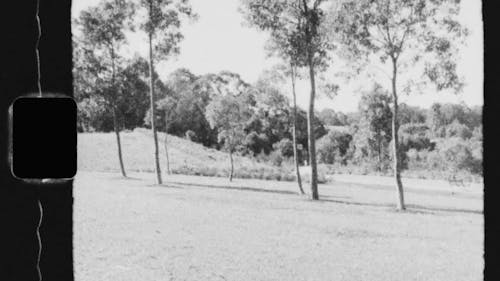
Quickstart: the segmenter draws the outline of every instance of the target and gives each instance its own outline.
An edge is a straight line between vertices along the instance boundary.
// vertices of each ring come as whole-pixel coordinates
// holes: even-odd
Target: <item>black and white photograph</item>
[[[484,279],[483,144],[483,41],[482,2],[477,0],[73,0],[71,5],[72,70],[73,96],[76,104],[77,170],[73,185],[73,280],[84,281],[232,280],[237,281],[427,280],[479,281]],[[40,250],[43,259],[43,240]]]

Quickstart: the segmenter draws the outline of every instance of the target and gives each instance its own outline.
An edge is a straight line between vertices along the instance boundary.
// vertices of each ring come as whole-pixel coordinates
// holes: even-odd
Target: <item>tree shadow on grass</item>
[[[206,188],[221,189],[234,190],[239,191],[243,191],[258,192],[267,193],[282,194],[299,196],[305,198],[309,198],[310,194],[301,194],[297,191],[285,190],[270,189],[254,187],[242,186],[221,185],[207,184],[186,183],[182,182],[174,182],[170,181],[169,184],[175,184],[179,186],[186,186]],[[350,197],[346,196],[324,196],[330,198],[350,199]]]
[[[269,189],[253,187],[243,186],[234,186],[226,185],[228,186],[223,185],[205,184],[188,183],[178,182],[169,182],[169,184],[173,184],[183,186],[202,187],[206,188],[225,189],[231,190],[248,191],[256,192],[273,193],[280,194],[299,195],[299,193],[294,191],[283,190]]]
[[[397,211],[395,204],[383,203],[362,202],[348,201],[339,200],[326,198],[325,200],[320,198],[319,202],[329,202],[350,205],[375,207],[384,208],[392,210],[403,213],[409,213],[432,214],[436,214],[440,212],[454,213],[479,214],[483,214],[483,211],[477,210],[466,209],[456,208],[449,208],[425,206],[413,204],[406,204],[406,211]],[[322,197],[327,197],[326,195]]]
[[[396,209],[394,204],[386,203],[358,202],[354,201],[338,200],[341,199],[351,199],[347,196],[335,196],[323,195],[318,202],[327,202],[350,205],[375,207],[382,208],[403,213],[431,214],[444,213],[480,214],[483,214],[483,211],[479,210],[456,208],[449,208],[430,206],[425,206],[414,204],[406,204],[406,211],[399,211]],[[177,188],[181,189],[185,186],[208,188],[232,190],[258,192],[279,194],[296,195],[302,196],[304,197],[309,195],[303,195],[295,191],[270,189],[260,188],[256,187],[223,185],[205,184],[189,183],[169,181],[170,182],[160,185],[154,185],[156,184],[146,185],[149,187],[158,187]]]
[[[128,176],[124,177],[120,175],[115,175],[117,176],[110,177],[110,180],[117,180],[134,181],[141,181],[144,179]]]
[[[405,193],[411,193],[425,195],[433,195],[452,196],[456,198],[473,199],[481,199],[483,198],[481,194],[473,194],[464,193],[463,190],[458,189],[456,190],[431,190],[421,189],[410,187],[405,187]],[[333,181],[332,184],[342,184],[348,187],[368,188],[368,189],[388,191],[393,190],[394,186],[391,185],[381,184],[356,183],[337,181]]]

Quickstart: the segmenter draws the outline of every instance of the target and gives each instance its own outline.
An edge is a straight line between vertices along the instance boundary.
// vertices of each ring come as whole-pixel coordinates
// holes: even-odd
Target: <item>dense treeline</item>
[[[421,177],[435,177],[461,180],[476,176],[482,176],[482,106],[469,107],[464,104],[436,103],[427,109],[407,105],[403,103],[400,108],[402,119],[399,131],[400,147],[399,156],[403,170]],[[353,168],[358,173],[379,172],[385,174],[392,174],[391,166],[392,160],[390,145],[392,141],[390,99],[386,93],[380,92],[380,88],[376,87],[373,91],[364,94],[359,104],[359,108],[355,115],[356,119],[338,126],[336,113],[331,110],[323,110],[329,114],[322,114],[322,121],[328,125],[329,131],[328,135],[319,140],[318,151],[320,162]]]

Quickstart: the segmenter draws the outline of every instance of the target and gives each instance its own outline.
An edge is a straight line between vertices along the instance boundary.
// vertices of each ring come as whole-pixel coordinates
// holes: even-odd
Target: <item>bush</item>
[[[270,161],[272,165],[279,167],[281,166],[284,160],[284,157],[282,156],[280,151],[274,151],[270,153],[269,157],[269,161]]]
[[[256,157],[254,157],[257,162],[262,163],[268,162],[270,158],[269,155],[268,155],[264,153],[266,152],[262,151],[256,155],[254,156]]]
[[[424,136],[413,135],[403,134],[400,139],[400,149],[405,152],[408,152],[409,150],[414,149],[418,151],[425,150],[429,150],[431,151],[435,149],[435,143],[431,141],[428,137]]]
[[[282,156],[286,158],[293,157],[293,143],[290,139],[286,138],[284,138],[280,140],[280,141],[273,144],[273,148],[276,152],[277,150],[281,155]]]
[[[473,132],[472,133],[472,139],[476,141],[481,141],[482,143],[483,137],[483,132],[482,125],[479,126],[474,128]]]
[[[410,123],[400,126],[400,129],[401,135],[410,135],[415,136],[428,137],[430,134],[430,128],[424,123]]]
[[[350,144],[352,140],[352,135],[344,132],[334,131],[330,131],[329,133],[321,138],[317,142],[317,156],[320,163],[333,164],[336,162],[345,165],[347,161],[347,153],[350,147]]]
[[[461,123],[457,120],[455,119],[452,123],[447,126],[446,127],[446,136],[447,138],[458,137],[464,139],[468,139],[472,137],[472,131],[465,125]]]
[[[243,144],[246,148],[251,154],[256,155],[260,153],[263,153],[268,154],[272,149],[272,147],[267,136],[264,134],[258,134],[257,132],[253,131],[252,130],[245,138],[243,142]]]
[[[193,142],[197,142],[197,136],[195,132],[191,130],[187,130],[185,134],[186,139],[187,139]]]
[[[473,164],[473,158],[472,153],[468,147],[462,143],[459,143],[451,145],[442,151],[443,159],[447,164],[449,168],[455,171],[464,170],[471,171]]]

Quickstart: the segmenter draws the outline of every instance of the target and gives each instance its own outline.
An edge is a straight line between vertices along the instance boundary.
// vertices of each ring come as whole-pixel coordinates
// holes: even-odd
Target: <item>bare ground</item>
[[[79,172],[75,180],[74,197],[74,252],[76,280],[86,281],[101,280],[365,280],[483,280],[483,210],[482,190],[429,189],[415,185],[408,188],[405,198],[410,208],[405,212],[394,211],[395,192],[391,185],[336,181],[328,185],[320,185],[321,201],[315,202],[296,194],[297,188],[294,183],[236,179],[231,185],[226,179],[175,175],[166,177],[167,184],[155,187],[153,174],[131,174],[129,179],[122,179],[116,173]]]

